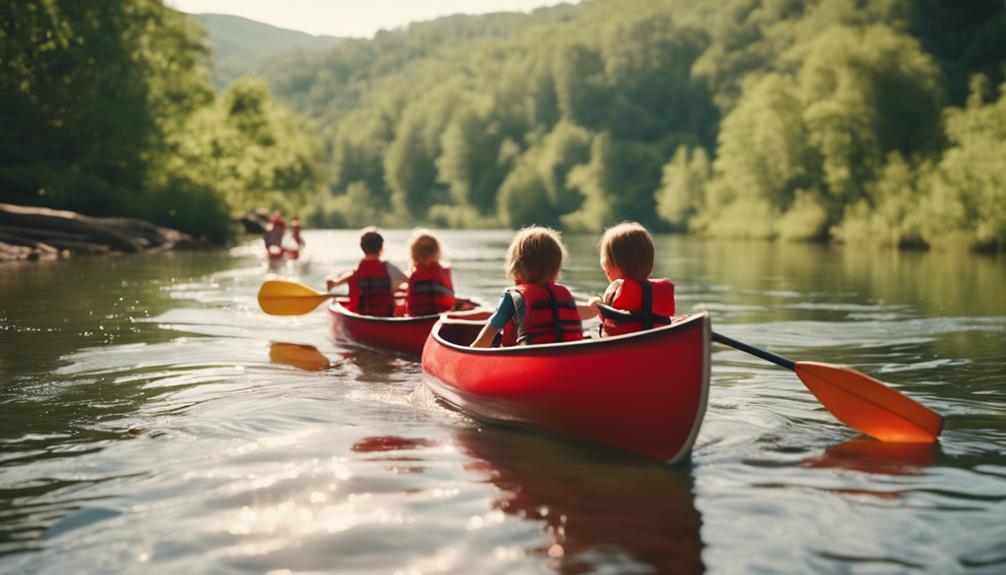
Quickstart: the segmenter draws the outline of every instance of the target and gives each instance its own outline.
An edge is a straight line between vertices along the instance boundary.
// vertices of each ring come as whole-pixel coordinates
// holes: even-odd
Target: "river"
[[[861,250],[853,247],[717,241],[665,236],[657,238],[657,272],[677,283],[679,312],[708,310],[718,331],[793,358],[845,364],[883,380],[946,417],[941,443],[931,448],[877,443],[836,422],[792,374],[729,348],[715,348],[708,410],[689,463],[669,468],[607,451],[520,431],[486,427],[437,403],[424,386],[417,361],[331,341],[323,308],[303,317],[275,318],[258,311],[254,294],[267,275],[258,241],[223,250],[0,266],[0,573],[302,573],[1003,573],[1006,568],[1006,264],[1004,256]],[[505,282],[501,265],[510,232],[442,232],[458,291],[493,304]],[[328,272],[351,266],[358,257],[355,231],[308,231],[310,266],[280,271],[318,288]],[[605,286],[597,261],[596,237],[569,236],[564,279],[583,298]],[[386,256],[404,267],[408,231],[387,233]]]

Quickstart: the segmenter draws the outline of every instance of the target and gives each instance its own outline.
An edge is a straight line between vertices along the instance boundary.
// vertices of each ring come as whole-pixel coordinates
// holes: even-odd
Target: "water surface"
[[[0,572],[129,572],[552,573],[800,573],[1002,573],[1006,563],[1006,257],[881,251],[811,245],[705,241],[662,236],[658,241],[658,272],[677,282],[679,312],[708,310],[718,331],[791,357],[846,364],[879,378],[947,416],[942,442],[935,448],[874,443],[832,419],[793,375],[734,350],[715,348],[709,408],[690,462],[670,469],[628,456],[519,431],[486,427],[437,403],[424,387],[416,361],[331,341],[324,311],[297,318],[273,318],[259,312],[253,295],[269,272],[259,259],[259,241],[226,251],[163,254],[0,267]],[[459,291],[492,303],[504,283],[501,260],[511,234],[504,232],[443,232]],[[357,257],[355,232],[308,232],[310,265],[275,271],[318,287],[327,273],[351,265]],[[570,237],[565,279],[582,298],[604,288],[593,237]],[[385,254],[403,266],[408,232],[391,232]]]

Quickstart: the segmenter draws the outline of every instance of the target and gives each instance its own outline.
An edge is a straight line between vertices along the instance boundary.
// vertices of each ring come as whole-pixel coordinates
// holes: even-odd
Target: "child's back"
[[[414,316],[434,314],[452,310],[456,302],[450,270],[440,264],[440,244],[428,230],[417,230],[410,245],[410,254],[413,266],[408,282],[405,301],[408,314]]]
[[[394,265],[381,259],[383,248],[383,238],[375,228],[369,227],[361,231],[360,246],[365,255],[354,270],[342,274],[337,278],[328,278],[326,282],[327,290],[345,283],[349,285],[349,309],[359,314],[386,317],[393,316],[395,311],[394,293],[396,288],[408,278]]]
[[[394,315],[394,301],[391,277],[385,263],[378,259],[365,259],[360,261],[349,284],[350,309],[360,314],[387,317]]]
[[[474,343],[472,347],[488,347],[498,332],[503,330],[503,345],[568,342],[582,339],[582,319],[596,316],[596,308],[592,306],[578,306],[568,288],[557,283],[565,250],[557,233],[547,228],[531,227],[520,231],[510,245],[507,255],[507,273],[516,285],[505,290],[496,310]]]
[[[601,265],[607,277],[611,283],[605,293],[603,300],[606,305],[630,313],[621,316],[607,315],[602,311],[604,333],[609,336],[620,335],[650,329],[667,321],[675,312],[674,285],[669,279],[651,279],[655,251],[652,238],[643,226],[633,222],[626,222],[606,230],[601,243]]]

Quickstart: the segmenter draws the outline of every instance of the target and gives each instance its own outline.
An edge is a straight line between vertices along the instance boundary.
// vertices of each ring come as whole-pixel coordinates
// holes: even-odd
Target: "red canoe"
[[[428,386],[443,400],[482,419],[529,426],[572,438],[611,446],[672,464],[688,455],[704,417],[709,383],[711,327],[708,315],[702,312],[670,325],[629,335],[567,343],[488,349],[468,348],[483,323],[445,318],[434,327],[423,351],[422,363]]]
[[[394,351],[417,356],[422,354],[424,344],[440,315],[380,317],[363,315],[351,311],[343,305],[346,300],[339,299],[329,307],[330,323],[330,331],[334,338],[384,350]],[[477,311],[463,312],[462,316],[471,319],[488,317],[488,313]]]

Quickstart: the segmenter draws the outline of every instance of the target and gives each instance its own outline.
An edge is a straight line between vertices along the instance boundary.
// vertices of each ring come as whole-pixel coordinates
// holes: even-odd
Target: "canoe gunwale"
[[[335,314],[358,321],[381,324],[386,323],[400,324],[407,323],[419,323],[426,322],[440,318],[441,314],[433,314],[418,316],[372,316],[360,314],[353,312],[344,306],[340,301],[337,300],[328,306],[330,311]]]
[[[666,336],[670,333],[684,329],[694,322],[703,321],[709,315],[705,312],[689,315],[686,319],[664,326],[660,326],[649,330],[615,336],[599,338],[587,338],[571,342],[563,342],[490,348],[475,348],[461,345],[448,341],[439,334],[443,325],[484,325],[486,321],[475,321],[442,317],[433,328],[430,336],[438,344],[460,353],[484,355],[509,354],[532,355],[542,355],[551,352],[576,351],[584,352],[583,348],[608,347]],[[705,357],[709,357],[711,334],[710,322],[706,321],[706,332]],[[600,351],[591,349],[588,351]]]

